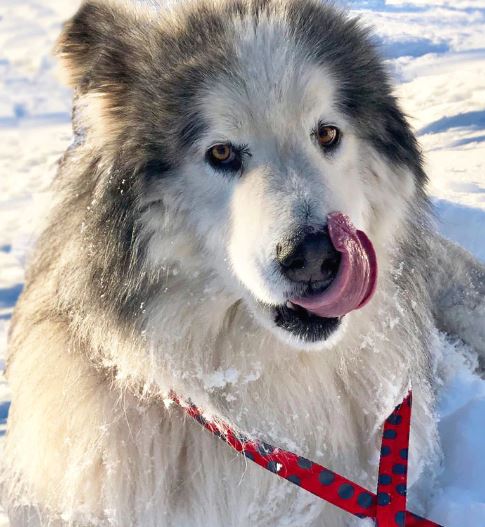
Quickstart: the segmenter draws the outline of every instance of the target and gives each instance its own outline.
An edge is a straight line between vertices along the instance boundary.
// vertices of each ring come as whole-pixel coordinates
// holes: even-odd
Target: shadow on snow
[[[21,293],[23,288],[23,284],[19,283],[7,288],[0,288],[0,309],[12,309],[15,305]],[[10,312],[0,314],[0,320],[8,320],[12,317]]]
[[[485,110],[480,110],[476,111],[473,111],[462,113],[452,116],[446,116],[431,123],[419,130],[418,135],[430,134],[444,132],[453,128],[468,128],[472,130],[476,130],[485,129]]]

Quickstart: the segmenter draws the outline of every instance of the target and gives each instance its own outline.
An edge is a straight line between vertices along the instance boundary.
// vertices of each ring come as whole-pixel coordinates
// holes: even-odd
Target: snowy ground
[[[485,262],[485,0],[361,0],[347,3],[376,29],[393,73],[403,105],[417,131],[426,155],[428,172],[431,177],[430,190],[435,199],[440,227],[445,234],[459,242]],[[42,218],[39,212],[49,199],[47,188],[55,172],[56,161],[70,141],[70,94],[56,79],[54,62],[50,52],[62,21],[75,10],[78,0],[0,0],[0,372],[3,368],[9,319],[22,285],[25,258]],[[442,348],[449,364],[440,400],[440,429],[445,455],[445,468],[440,480],[440,489],[433,501],[431,517],[449,527],[478,527],[485,524],[485,381],[473,373],[475,358],[460,347],[443,342]],[[0,437],[4,434],[8,405],[8,387],[0,375]],[[8,524],[0,510],[0,527]]]

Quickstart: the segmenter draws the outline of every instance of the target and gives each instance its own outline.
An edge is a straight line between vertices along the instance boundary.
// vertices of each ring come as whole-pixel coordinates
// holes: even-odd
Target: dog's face
[[[341,331],[341,319],[350,309],[324,311],[301,307],[329,290],[342,272],[344,253],[337,249],[329,228],[329,217],[337,212],[347,216],[356,228],[367,233],[380,255],[406,217],[407,207],[422,176],[414,140],[392,98],[378,59],[362,32],[336,13],[316,3],[272,7],[268,1],[266,6],[241,7],[239,14],[217,5],[198,12],[200,16],[218,18],[205,28],[213,44],[205,49],[206,63],[198,48],[203,36],[192,35],[188,42],[182,42],[188,32],[170,37],[186,48],[163,73],[167,81],[144,91],[157,99],[144,101],[134,79],[134,89],[137,119],[157,119],[166,126],[149,132],[150,152],[164,150],[164,160],[159,159],[140,197],[143,220],[153,234],[148,252],[152,267],[173,259],[184,269],[214,272],[235,298],[242,299],[258,322],[297,347],[322,346]],[[367,244],[349,234],[349,244],[355,239],[364,266],[371,257]],[[168,220],[173,222],[170,244],[164,235]],[[347,284],[340,289],[341,296],[358,287]],[[142,205],[163,202],[163,214],[156,208]],[[372,280],[350,271],[350,279]],[[197,76],[189,61],[198,65]],[[360,297],[352,309],[364,303]]]
[[[372,220],[366,185],[373,184],[365,160],[368,151],[353,124],[337,107],[336,83],[330,72],[284,52],[285,65],[270,60],[278,50],[255,47],[254,53],[261,56],[246,66],[244,88],[235,83],[221,81],[208,88],[200,97],[200,119],[208,125],[199,139],[183,153],[184,160],[170,191],[182,196],[189,224],[197,230],[197,238],[202,241],[210,262],[225,279],[225,283],[242,297],[261,323],[275,331],[286,340],[298,345],[324,342],[340,325],[340,317],[317,317],[289,302],[295,297],[310,296],[327,288],[334,278],[339,266],[339,255],[333,248],[328,235],[327,218],[330,213],[340,211],[348,215],[359,229],[368,230]]]

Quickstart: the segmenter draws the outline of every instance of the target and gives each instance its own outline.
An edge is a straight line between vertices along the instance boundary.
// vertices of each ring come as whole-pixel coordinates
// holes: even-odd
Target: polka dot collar
[[[269,471],[357,517],[376,519],[376,527],[444,527],[432,521],[425,519],[406,510],[408,449],[411,414],[412,396],[410,392],[401,404],[397,406],[384,424],[378,479],[377,494],[373,493],[340,475],[318,464],[291,452],[248,437],[234,430],[221,420],[211,420],[204,417],[202,411],[192,403],[182,400],[172,391],[168,397],[206,429],[252,461]]]

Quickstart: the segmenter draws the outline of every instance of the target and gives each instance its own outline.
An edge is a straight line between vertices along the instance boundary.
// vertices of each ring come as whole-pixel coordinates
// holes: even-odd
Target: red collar
[[[283,478],[326,501],[360,518],[375,518],[377,527],[443,527],[436,523],[418,516],[406,510],[408,448],[411,414],[411,391],[404,400],[385,421],[383,434],[379,469],[377,495],[340,475],[320,465],[293,453],[247,437],[235,431],[224,422],[205,419],[200,409],[191,403],[183,401],[172,391],[168,397],[206,429],[224,441],[234,449],[265,469]]]

